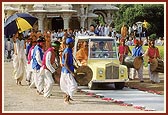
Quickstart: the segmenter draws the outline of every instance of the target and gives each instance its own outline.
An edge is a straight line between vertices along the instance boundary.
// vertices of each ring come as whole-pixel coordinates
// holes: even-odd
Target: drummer
[[[119,54],[118,52],[120,64],[123,64],[124,58],[124,57],[128,56],[129,52],[131,55],[132,53],[128,45],[125,44],[125,40],[123,37],[120,41],[120,46],[119,44],[118,50]],[[130,68],[128,68],[128,77],[130,80]]]
[[[135,46],[132,50],[132,56],[135,57],[142,56],[144,53],[144,51],[142,47],[141,43],[137,38],[135,41]],[[143,77],[143,62],[138,70],[137,70],[134,68],[132,68],[132,74],[131,79],[135,79],[136,74],[136,70],[138,73],[138,77],[140,81],[140,82],[144,82]]]
[[[149,46],[144,55],[144,56],[148,56],[149,57],[148,64],[148,69],[149,75],[151,82],[151,83],[155,84],[153,83],[159,83],[160,81],[158,74],[158,72],[151,72],[150,68],[150,64],[152,61],[152,59],[157,58],[161,59],[158,48],[156,47],[155,46],[155,39],[151,39],[149,42],[148,46]]]
[[[65,97],[64,102],[68,104],[70,104],[70,100],[72,100],[72,96],[74,95],[74,92],[77,88],[77,84],[74,78],[75,76],[74,71],[73,60],[72,49],[74,46],[74,39],[69,37],[66,39],[66,43],[67,47],[64,49],[62,57],[62,64],[63,64],[61,72],[60,85],[61,90],[65,93]]]
[[[130,49],[129,46],[128,47],[125,43],[125,39],[123,37],[120,41],[120,44],[118,48],[119,56],[119,60],[122,65],[125,55],[126,56],[128,56],[128,53],[132,54]]]

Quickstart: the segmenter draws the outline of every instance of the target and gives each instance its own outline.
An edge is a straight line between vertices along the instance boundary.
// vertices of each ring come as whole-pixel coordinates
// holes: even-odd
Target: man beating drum
[[[65,93],[65,97],[64,102],[68,104],[72,103],[69,101],[73,99],[71,99],[74,94],[74,91],[77,90],[77,84],[74,78],[75,76],[74,71],[73,60],[72,49],[74,46],[74,39],[69,37],[66,39],[66,43],[67,47],[64,49],[62,57],[62,64],[63,64],[61,72],[60,85],[60,87],[62,91],[63,92]]]
[[[156,71],[151,71],[151,68],[153,61],[154,60],[158,58],[161,59],[158,48],[156,47],[155,46],[155,40],[153,39],[149,41],[149,46],[144,55],[144,56],[148,56],[149,57],[148,64],[148,68],[149,76],[152,84],[153,83],[159,83],[160,81],[158,74],[158,72]]]
[[[123,37],[120,41],[120,46],[119,44],[118,50],[119,54],[118,52],[120,64],[124,64],[124,59],[127,55],[128,57],[128,53],[132,54],[131,49],[130,51],[129,45],[128,47],[125,43],[125,39]],[[128,76],[130,79],[130,68],[128,68]]]
[[[128,54],[128,53],[132,54],[130,49],[129,46],[128,47],[125,43],[125,39],[123,37],[120,41],[120,44],[118,48],[119,56],[119,57],[120,64],[123,64],[124,56],[125,58]]]
[[[135,46],[132,50],[132,55],[133,57],[137,57],[142,56],[143,53],[144,55],[144,51],[141,44],[140,43],[140,42],[137,38],[135,41]],[[143,63],[142,63],[139,69],[135,70],[137,69],[133,68],[132,69],[132,79],[134,79],[136,75],[136,70],[138,72],[138,77],[140,80],[140,82],[144,82],[143,77]]]

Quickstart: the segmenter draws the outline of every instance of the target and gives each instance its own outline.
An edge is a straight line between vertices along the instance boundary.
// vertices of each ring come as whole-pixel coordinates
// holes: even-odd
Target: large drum
[[[76,73],[75,78],[78,84],[84,86],[88,85],[88,84],[91,80],[93,76],[93,72],[90,67],[86,66],[80,66],[77,70],[76,68]]]
[[[154,58],[154,60],[153,58],[150,64],[150,70],[153,72],[157,72],[164,73],[164,64],[163,60]]]
[[[143,64],[143,60],[142,57],[138,56],[138,57],[127,56],[124,58],[123,65],[125,65],[129,68],[134,68],[138,70],[141,66]]]

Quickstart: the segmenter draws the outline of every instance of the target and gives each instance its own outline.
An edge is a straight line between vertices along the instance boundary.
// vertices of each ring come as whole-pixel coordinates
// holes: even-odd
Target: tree
[[[143,8],[143,17],[146,18],[146,19],[149,23],[150,25],[151,23],[151,27],[149,31],[151,33],[149,34],[156,33],[157,36],[163,36],[164,34],[164,6],[161,4],[155,4],[147,5],[145,4]]]
[[[116,30],[120,32],[120,28],[122,27],[123,22],[130,26],[131,26],[135,23],[139,21],[143,22],[145,19],[150,25],[149,29],[148,27],[149,34],[156,33],[158,37],[159,36],[163,36],[164,34],[164,5],[162,4],[120,4],[115,6],[119,7],[119,10],[115,15],[114,23]]]

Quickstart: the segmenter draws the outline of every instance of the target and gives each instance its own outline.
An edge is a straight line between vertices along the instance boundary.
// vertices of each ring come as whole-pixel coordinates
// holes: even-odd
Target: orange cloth
[[[86,65],[86,64],[88,57],[88,48],[83,48],[79,49],[76,53],[76,59],[79,60],[82,65]]]
[[[45,50],[46,50],[51,47],[51,34],[47,33],[47,35],[45,37],[45,44],[46,42],[45,46]]]
[[[122,26],[121,31],[121,35],[124,39],[127,35],[128,31],[126,26]]]
[[[37,33],[36,37],[38,38],[43,35],[42,34],[41,32],[37,32]]]
[[[35,43],[37,39],[37,34],[35,32],[31,32],[30,37],[31,38],[33,43],[31,44],[33,45],[37,44]]]
[[[37,40],[37,36],[36,38],[37,34],[35,32],[31,32],[30,37],[31,39],[32,37],[32,41],[36,41]]]

